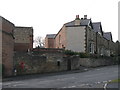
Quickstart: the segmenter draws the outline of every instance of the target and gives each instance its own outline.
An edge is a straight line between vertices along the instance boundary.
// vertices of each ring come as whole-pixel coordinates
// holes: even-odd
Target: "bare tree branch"
[[[35,47],[37,47],[44,48],[45,42],[44,38],[40,37],[42,36],[37,36],[39,37],[36,37],[34,41],[35,45]]]

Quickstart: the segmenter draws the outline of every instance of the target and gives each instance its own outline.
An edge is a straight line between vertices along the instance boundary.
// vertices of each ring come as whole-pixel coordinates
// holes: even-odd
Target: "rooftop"
[[[49,38],[55,38],[56,34],[47,34],[46,37]]]

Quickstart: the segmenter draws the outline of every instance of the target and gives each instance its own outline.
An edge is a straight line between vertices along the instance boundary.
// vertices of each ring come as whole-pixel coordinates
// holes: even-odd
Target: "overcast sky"
[[[31,27],[31,25],[34,29],[34,37],[39,36],[45,37],[47,33],[48,34],[55,34],[60,30],[64,23],[70,22],[70,21],[74,20],[76,15],[79,15],[80,19],[81,18],[85,15],[87,15],[89,19],[90,18],[91,18],[93,22],[100,22],[102,23],[102,27],[104,32],[112,32],[113,38],[114,41],[118,40],[118,1],[120,0],[0,0],[0,16],[2,16],[7,19],[13,23],[17,26],[22,26]]]

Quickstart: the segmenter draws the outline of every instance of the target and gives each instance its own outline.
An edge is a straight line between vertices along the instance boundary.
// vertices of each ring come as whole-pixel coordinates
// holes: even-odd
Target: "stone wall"
[[[17,51],[27,51],[28,49],[32,50],[33,46],[33,28],[31,27],[15,27],[14,32],[15,41],[15,45],[14,50]]]
[[[81,66],[90,67],[94,67],[103,66],[110,65],[117,64],[118,58],[115,57],[111,58],[108,57],[104,58],[97,58],[99,59],[93,58],[81,58],[80,57],[79,62]]]
[[[56,51],[58,52],[53,51],[55,52],[45,52],[47,53],[43,52],[45,53],[41,52],[37,52],[33,51],[35,52],[28,52],[30,53],[22,52],[15,52],[14,59],[14,68],[18,69],[17,70],[17,75],[28,74],[44,73],[53,72],[64,71],[68,70],[72,70],[79,69],[79,57],[73,56],[69,57],[67,56],[63,56],[65,55],[61,52]]]
[[[99,58],[81,58],[78,56],[67,56],[64,54],[62,49],[48,49],[44,48],[46,49],[34,49],[36,50],[32,49],[35,51],[29,52],[15,52],[14,57],[14,68],[18,69],[17,70],[17,75],[28,74],[44,73],[55,72],[70,70],[76,70],[80,69],[80,66],[91,67],[97,67],[99,66],[112,65],[116,63],[114,62],[116,59],[115,57],[111,58],[108,57],[104,58],[103,57]]]
[[[69,58],[71,61],[71,70],[74,70],[79,69],[80,65],[79,60],[79,56],[73,56],[69,57]],[[68,56],[67,59],[68,60]],[[69,63],[68,62],[68,64],[69,64]]]
[[[64,60],[62,59],[64,58],[59,58],[59,60],[56,56],[55,58],[53,54],[53,56],[39,55],[31,54],[20,52],[19,53],[15,53],[14,62],[14,66],[17,68],[18,74],[29,74],[38,73],[53,72],[64,70],[66,70],[66,65],[64,64],[66,64]],[[24,63],[24,69],[21,68],[21,63]],[[59,67],[58,65],[58,59],[60,63]]]

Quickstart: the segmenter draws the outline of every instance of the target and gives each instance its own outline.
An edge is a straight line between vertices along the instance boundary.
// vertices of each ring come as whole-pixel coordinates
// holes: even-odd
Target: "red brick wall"
[[[55,38],[55,47],[58,48],[65,48],[67,43],[66,38],[66,27],[64,25],[62,28],[58,33]]]
[[[14,51],[28,51],[29,45],[29,43],[15,43],[14,46]]]
[[[48,38],[48,48],[55,48],[54,42],[55,44],[55,39],[53,38]]]

